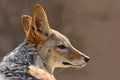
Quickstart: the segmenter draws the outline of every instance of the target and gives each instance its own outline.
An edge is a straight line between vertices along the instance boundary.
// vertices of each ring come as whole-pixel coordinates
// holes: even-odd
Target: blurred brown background
[[[46,11],[51,26],[65,35],[70,39],[72,44],[78,49],[82,52],[88,55],[91,59],[87,66],[81,69],[68,69],[62,70],[64,69],[59,69],[55,70],[55,75],[57,79],[58,80],[120,80],[120,0],[0,0],[0,57],[2,58],[5,54],[9,52],[19,45],[23,40],[25,36],[20,19],[22,15],[26,14],[31,15],[32,10],[34,5],[38,3],[42,5]]]

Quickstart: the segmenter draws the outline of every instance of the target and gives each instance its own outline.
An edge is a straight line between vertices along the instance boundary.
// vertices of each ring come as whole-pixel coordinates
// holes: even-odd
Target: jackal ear
[[[41,7],[38,3],[37,6],[36,4],[33,10],[32,17],[32,28],[35,34],[36,35],[49,37],[51,32],[50,33],[50,29],[48,21],[47,16],[43,8],[42,9],[42,5]]]
[[[21,19],[25,33],[27,35],[29,29],[31,25],[32,19],[32,17],[27,15],[23,15],[22,17],[21,15]]]

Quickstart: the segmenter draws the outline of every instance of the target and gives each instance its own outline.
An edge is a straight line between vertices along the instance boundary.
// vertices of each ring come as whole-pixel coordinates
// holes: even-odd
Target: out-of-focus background
[[[120,80],[120,0],[0,0],[0,58],[1,58],[7,53],[14,49],[16,47],[24,40],[25,36],[21,22],[21,15],[28,14],[30,16],[34,5],[38,3],[42,5],[46,11],[51,27],[59,31],[68,37],[73,45],[82,52],[89,56],[91,58],[87,66],[81,69],[64,69],[66,70],[61,69],[57,69],[54,73],[57,80]]]

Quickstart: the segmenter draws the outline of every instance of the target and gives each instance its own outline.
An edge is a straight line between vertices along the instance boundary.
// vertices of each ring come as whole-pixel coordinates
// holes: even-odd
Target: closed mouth
[[[67,62],[61,62],[65,65],[73,65]]]
[[[74,65],[68,62],[62,62],[63,65],[70,66],[82,66],[84,64],[78,65]]]

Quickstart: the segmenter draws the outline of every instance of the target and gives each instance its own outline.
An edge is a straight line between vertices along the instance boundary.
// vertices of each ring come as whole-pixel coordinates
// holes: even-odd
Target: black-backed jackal
[[[40,80],[46,80],[41,78],[43,77],[39,75],[39,70],[40,69],[43,70],[49,74],[52,75],[55,68],[58,67],[69,68],[67,67],[80,68],[86,65],[86,64],[89,60],[89,57],[85,55],[73,47],[68,39],[63,35],[57,31],[53,29],[51,29],[45,12],[43,8],[39,5],[38,4],[34,7],[32,15],[33,16],[23,15],[21,19],[23,24],[24,29],[26,36],[25,41],[19,45],[16,49],[12,51],[7,55],[3,58],[0,64],[0,76],[1,76],[3,80]],[[36,73],[34,69],[38,70]],[[48,80],[52,80],[50,79],[48,78]],[[40,73],[41,75],[41,70]],[[40,68],[38,69],[36,68]]]

